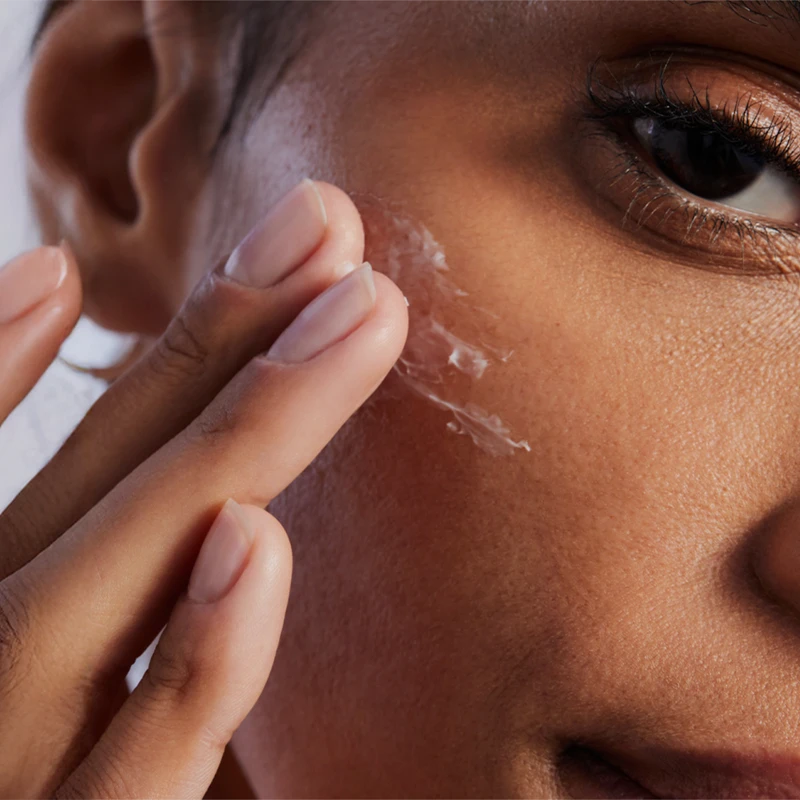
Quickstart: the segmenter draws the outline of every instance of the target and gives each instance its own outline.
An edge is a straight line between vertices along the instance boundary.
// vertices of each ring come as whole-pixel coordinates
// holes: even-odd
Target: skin
[[[642,742],[689,749],[791,750],[796,746],[800,530],[798,526],[800,399],[798,283],[791,243],[742,248],[735,236],[685,238],[679,222],[622,225],[627,183],[610,184],[608,150],[576,120],[576,100],[591,62],[678,43],[709,48],[691,64],[698,85],[713,84],[716,103],[733,102],[743,83],[789,117],[800,113],[790,26],[756,25],[722,5],[620,4],[346,4],[319,12],[304,46],[247,130],[202,171],[206,132],[220,116],[221,41],[149,35],[163,96],[180,99],[161,119],[121,105],[106,114],[137,141],[130,170],[109,168],[107,180],[146,211],[131,223],[101,201],[79,158],[59,148],[50,123],[72,98],[48,92],[47,75],[115,58],[93,42],[113,17],[120,41],[156,14],[156,4],[72,8],[42,45],[29,97],[29,137],[40,155],[33,185],[46,236],[68,235],[84,271],[88,310],[108,326],[158,334],[195,281],[303,174],[399,203],[441,242],[460,287],[502,319],[492,326],[461,308],[444,312],[446,326],[515,348],[515,357],[484,380],[463,387],[463,399],[497,410],[532,450],[496,460],[446,429],[447,415],[415,396],[376,395],[369,413],[357,414],[269,509],[289,531],[294,557],[292,593],[272,675],[255,708],[234,737],[235,750],[257,794],[272,796],[562,796],[567,790],[558,755],[572,741],[635,749]],[[379,271],[392,242],[375,229],[364,254]],[[88,125],[67,115],[64,123],[80,147],[98,146]],[[128,164],[127,137],[104,153],[110,165]],[[145,82],[148,67],[126,62],[120,81]],[[720,49],[749,57],[735,76]],[[191,6],[180,3],[176,13],[191,31]],[[125,264],[110,256],[124,244]]]
[[[400,353],[406,336],[407,309],[395,284],[365,266],[342,277],[336,253],[359,261],[363,245],[357,235],[341,237],[339,227],[358,231],[358,214],[348,197],[328,184],[297,187],[325,201],[327,225],[312,224],[313,238],[280,262],[269,246],[277,237],[260,230],[258,248],[244,248],[231,260],[245,270],[208,274],[156,344],[106,392],[56,455],[0,516],[0,706],[4,722],[0,735],[0,792],[8,797],[199,797],[205,795],[232,735],[257,700],[271,669],[288,598],[292,563],[291,545],[281,524],[263,508],[309,464],[350,415],[374,391]],[[5,375],[0,395],[0,420],[26,395],[80,312],[80,281],[73,253],[65,246],[36,248],[0,271],[4,297],[0,312],[0,359]],[[164,627],[145,676],[128,698],[123,679],[133,660]],[[288,277],[265,282],[240,281],[256,264],[274,274],[278,264],[294,267]],[[36,302],[20,281],[9,285],[7,272],[50,287]],[[327,337],[311,312],[324,303]],[[60,281],[43,282],[57,264]],[[237,503],[232,496],[252,498],[252,503]],[[342,301],[353,301],[343,317]]]

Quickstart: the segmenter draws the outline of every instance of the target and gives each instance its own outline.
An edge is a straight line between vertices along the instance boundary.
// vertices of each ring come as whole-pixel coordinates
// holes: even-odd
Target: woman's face
[[[800,190],[780,168],[759,162],[758,133],[800,155],[785,133],[800,116],[795,17],[759,16],[720,3],[346,4],[321,14],[305,47],[222,173],[236,175],[229,187],[254,219],[304,173],[341,185],[362,205],[367,227],[367,260],[388,271],[414,249],[375,207],[394,203],[442,246],[452,279],[467,295],[438,303],[439,322],[457,337],[514,353],[493,361],[479,380],[452,369],[441,381],[449,402],[497,413],[521,447],[499,456],[447,428],[454,416],[411,390],[397,374],[272,507],[289,531],[295,551],[293,593],[278,659],[266,692],[234,742],[258,791],[284,795],[554,795],[566,790],[591,794],[562,753],[572,742],[665,766],[699,781],[704,769],[670,761],[664,751],[789,751],[796,746],[800,633],[790,603],[775,603],[766,584],[781,571],[765,556],[761,583],[752,564],[778,523],[773,515],[800,491],[800,240],[783,227],[800,219]],[[750,119],[749,128],[730,123],[737,149],[709,130],[703,107]],[[701,120],[681,129],[665,96]],[[754,200],[741,194],[756,174],[769,185]],[[599,56],[592,83],[596,105],[586,95],[587,72]],[[657,785],[690,796],[672,777]],[[634,96],[654,107],[648,122]],[[680,177],[706,203],[676,186]]]
[[[653,792],[685,796],[758,795],[764,787],[729,789],[700,784],[705,769],[667,753],[793,751],[799,713],[800,631],[789,586],[800,530],[787,521],[800,488],[800,238],[789,228],[800,219],[800,191],[789,171],[800,155],[790,131],[800,118],[798,24],[790,9],[773,3],[753,12],[721,3],[344,4],[315,13],[306,43],[240,144],[221,156],[208,196],[235,198],[237,221],[225,220],[229,247],[304,174],[342,186],[364,210],[368,261],[399,279],[420,322],[428,325],[431,301],[443,341],[469,343],[488,356],[482,377],[434,363],[424,392],[397,371],[271,509],[288,529],[296,555],[292,595],[276,666],[261,700],[233,741],[258,792],[283,795],[589,796],[598,786],[580,782],[574,743],[638,765],[651,779],[660,763],[672,777],[650,783]],[[464,412],[497,414],[515,446],[490,454],[486,439],[464,433]],[[415,280],[434,252],[443,252],[456,293]]]

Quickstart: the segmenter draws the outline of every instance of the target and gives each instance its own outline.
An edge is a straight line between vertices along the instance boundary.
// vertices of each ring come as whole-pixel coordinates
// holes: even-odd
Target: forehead
[[[457,69],[484,70],[499,78],[502,72],[522,72],[533,69],[565,67],[581,59],[625,54],[650,44],[687,43],[740,52],[800,71],[800,3],[787,0],[754,3],[704,2],[696,0],[585,0],[578,2],[547,0],[484,2],[469,0],[462,2],[394,2],[336,3],[326,8],[314,30],[314,41],[322,46],[329,63],[345,70],[389,64],[397,68],[396,80],[412,75],[415,63],[438,63]]]
[[[315,6],[301,29],[302,43],[278,80],[255,91],[267,95],[246,135],[247,148],[237,147],[219,169],[228,181],[247,162],[250,173],[261,177],[248,201],[255,209],[276,201],[291,178],[314,173],[355,190],[369,191],[377,183],[418,195],[431,192],[430,170],[441,171],[444,159],[466,161],[465,147],[490,143],[487,132],[525,134],[524,148],[556,127],[558,118],[569,112],[569,103],[583,92],[589,68],[595,60],[645,52],[652,46],[686,45],[733,52],[788,73],[800,70],[800,50],[796,42],[797,16],[790,16],[782,4],[734,6],[721,2],[676,2],[672,0],[559,0],[552,2],[344,2]],[[471,143],[464,134],[458,142],[452,132],[472,129]],[[541,171],[536,180],[545,183],[546,175]],[[420,160],[427,152],[433,164]]]

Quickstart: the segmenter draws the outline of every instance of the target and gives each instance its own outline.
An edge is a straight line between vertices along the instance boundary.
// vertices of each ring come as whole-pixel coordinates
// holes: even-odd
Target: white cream
[[[498,319],[498,315],[486,309],[473,305],[466,300],[469,294],[455,284],[442,247],[427,228],[387,202],[371,195],[353,194],[353,200],[363,213],[368,240],[381,243],[369,255],[375,267],[389,276],[403,290],[409,310],[409,334],[405,349],[393,369],[401,384],[454,416],[447,424],[448,430],[471,437],[474,443],[491,455],[509,455],[520,449],[531,451],[528,441],[515,439],[499,415],[488,411],[471,402],[460,403],[452,394],[463,394],[464,388],[452,386],[456,374],[461,373],[475,380],[482,379],[488,369],[506,363],[514,351],[500,349],[481,342],[467,341],[444,326],[437,311],[443,306],[463,306],[465,315],[479,313]]]

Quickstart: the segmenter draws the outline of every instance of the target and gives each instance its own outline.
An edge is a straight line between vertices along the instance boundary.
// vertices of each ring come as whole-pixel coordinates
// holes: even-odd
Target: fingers
[[[258,698],[272,666],[284,618],[291,575],[291,549],[284,530],[274,518],[261,508],[227,502],[214,522],[197,559],[186,594],[178,601],[146,674],[86,760],[56,793],[57,797],[105,798],[144,797],[200,798],[204,795],[220,762],[225,745]]]
[[[190,426],[140,466],[64,536],[7,581],[12,588],[22,581],[32,599],[27,610],[32,636],[42,635],[30,644],[43,664],[59,662],[58,679],[68,686],[76,679],[111,673],[128,665],[155,635],[185,578],[213,509],[232,496],[263,507],[288,485],[313,459],[348,418],[379,385],[401,352],[407,331],[407,310],[402,293],[390,280],[366,267],[356,270],[314,300],[283,333],[266,356],[253,359]]]
[[[32,388],[55,357],[61,344],[78,319],[81,305],[80,281],[72,254],[67,250],[55,247],[41,247],[18,256],[0,269],[0,424]]]
[[[203,280],[159,342],[134,369],[113,384],[44,470],[29,484],[0,518],[0,578],[24,565],[85,513],[133,469],[195,418],[232,376],[253,357],[265,351],[306,304],[342,276],[347,263],[360,264],[363,257],[363,229],[358,211],[345,193],[330,184],[303,182],[280,202],[232,255],[225,269],[216,270]]]
[[[166,622],[218,508],[230,496],[263,507],[302,471],[386,376],[405,343],[408,315],[402,292],[387,278],[366,268],[355,270],[312,302],[283,333],[267,354],[249,362],[196,420],[143,463],[73,527],[27,565],[0,583],[0,694],[10,686],[8,697],[20,698],[13,708],[4,706],[4,730],[14,731],[16,748],[29,752],[33,761],[50,753],[55,763],[64,763],[83,735],[79,719],[70,725],[74,710],[122,675]],[[10,631],[3,648],[3,627]],[[33,696],[37,704],[23,702]]]

